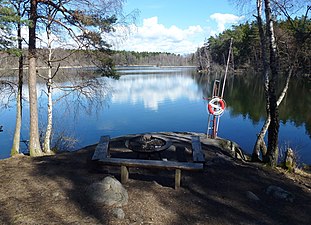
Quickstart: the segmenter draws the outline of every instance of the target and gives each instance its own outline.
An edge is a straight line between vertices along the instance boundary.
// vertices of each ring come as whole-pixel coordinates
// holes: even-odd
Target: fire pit
[[[139,158],[140,153],[141,154],[145,154],[149,156],[147,157],[150,158],[152,154],[158,154],[159,157],[162,158],[160,153],[165,150],[169,148],[171,145],[171,141],[167,139],[161,137],[149,135],[141,135],[128,139],[125,143],[126,147],[137,153]]]

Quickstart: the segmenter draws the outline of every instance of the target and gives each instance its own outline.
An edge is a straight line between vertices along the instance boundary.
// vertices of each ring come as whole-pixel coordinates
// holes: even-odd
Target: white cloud
[[[230,25],[235,24],[244,18],[231,14],[214,13],[209,18],[217,23],[217,28],[212,26],[209,20],[207,26],[193,25],[183,29],[175,25],[168,27],[158,22],[158,17],[145,18],[142,25],[137,27],[132,24],[127,27],[123,26],[116,26],[116,32],[107,34],[105,35],[104,39],[110,43],[114,49],[134,51],[163,52],[167,52],[181,54],[194,53],[198,47],[202,46],[205,40],[211,36],[223,32]],[[53,46],[71,47],[75,47],[77,46],[75,42],[69,38],[67,34],[64,34],[62,38],[54,37]],[[38,46],[42,47],[47,45],[43,41],[47,39],[44,32],[37,35],[39,36]],[[28,27],[23,27],[22,31],[24,39],[28,39]]]
[[[130,34],[127,39],[118,44],[113,45],[117,49],[121,49],[137,51],[147,51],[152,52],[156,51],[165,52],[170,52],[179,54],[195,52],[196,48],[204,41],[204,36],[202,27],[198,25],[194,26],[190,26],[186,29],[182,29],[174,25],[170,27],[166,27],[158,22],[158,17],[151,17],[143,20],[143,25],[139,27],[132,26],[130,29]],[[114,37],[118,36],[122,36],[118,34],[124,34],[124,27],[118,27],[116,34]]]
[[[216,21],[217,25],[217,33],[221,33],[222,32],[226,29],[226,25],[231,24],[236,24],[243,19],[244,19],[244,16],[241,16],[241,17],[231,14],[229,14],[215,13],[211,15],[210,18]]]
[[[168,52],[180,54],[191,53],[195,52],[197,48],[203,44],[204,40],[210,36],[223,32],[230,25],[237,23],[244,18],[231,14],[214,13],[209,18],[217,23],[217,27],[213,28],[210,24],[203,28],[199,25],[188,26],[185,30],[175,25],[168,27],[158,22],[158,17],[145,18],[142,25],[138,27],[131,25],[128,29],[120,26],[116,28],[116,31],[110,41],[115,49],[135,51],[142,52],[140,51],[159,52]]]

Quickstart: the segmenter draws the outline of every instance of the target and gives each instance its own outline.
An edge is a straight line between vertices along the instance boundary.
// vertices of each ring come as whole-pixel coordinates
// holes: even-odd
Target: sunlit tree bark
[[[20,142],[22,119],[22,100],[23,94],[22,96],[23,90],[22,92],[23,84],[23,67],[24,65],[23,60],[24,58],[22,46],[22,35],[21,31],[22,27],[22,23],[21,21],[24,13],[24,9],[22,7],[22,1],[17,1],[12,3],[17,13],[18,18],[17,25],[17,31],[18,61],[18,83],[17,87],[16,106],[16,122],[14,134],[12,147],[11,152],[11,156],[18,154],[19,154],[20,150]]]
[[[266,56],[266,44],[265,42],[266,38],[264,34],[263,25],[261,17],[262,5],[262,0],[257,0],[257,20],[259,29],[261,44],[263,67],[264,68],[263,72],[265,79],[265,87],[266,105],[267,117],[263,126],[257,138],[252,155],[252,159],[256,161],[259,160],[260,152],[261,150],[263,161],[273,166],[277,166],[278,155],[279,151],[278,147],[279,117],[278,108],[287,92],[290,79],[292,75],[293,71],[293,65],[295,62],[295,58],[288,57],[288,64],[289,68],[287,72],[287,77],[285,85],[279,97],[277,99],[276,90],[276,86],[278,74],[277,47],[274,32],[273,21],[271,9],[270,0],[264,0],[265,5],[266,25],[266,34],[269,46],[269,64],[267,63]],[[268,148],[266,147],[264,138],[268,129]],[[270,76],[269,74],[269,70],[270,68]],[[268,64],[269,68],[267,66]]]
[[[47,85],[46,83],[47,89],[48,102],[47,117],[47,126],[44,139],[43,150],[46,154],[51,154],[50,144],[51,140],[52,129],[53,121],[53,115],[52,110],[53,112],[52,92],[53,89],[52,84],[52,41],[53,41],[51,37],[52,32],[51,30],[51,26],[53,14],[52,7],[48,5],[48,20],[46,28],[47,39],[48,55],[48,62],[47,60],[48,68],[48,72]]]
[[[273,20],[270,0],[264,0],[265,6],[266,25],[266,29],[269,47],[270,65],[271,76],[269,82],[269,96],[270,118],[270,123],[268,129],[268,145],[267,154],[263,157],[264,161],[272,166],[276,166],[278,158],[278,150],[279,152],[278,146],[279,124],[279,111],[277,103],[276,88],[278,74],[277,55],[277,47],[275,37],[273,24]]]
[[[44,11],[40,11],[40,15],[38,17],[46,27],[48,56],[47,62],[48,68],[48,77],[43,77],[46,81],[48,102],[47,115],[47,125],[44,139],[43,148],[44,153],[51,154],[51,139],[53,123],[53,103],[52,92],[54,87],[53,82],[53,78],[57,73],[59,68],[52,74],[53,63],[60,62],[71,55],[63,56],[60,58],[52,59],[52,35],[57,36],[61,36],[60,32],[63,31],[66,36],[71,38],[71,41],[75,42],[77,50],[82,48],[86,49],[90,48],[96,52],[104,53],[109,46],[102,38],[102,34],[112,32],[117,20],[116,16],[122,8],[123,0],[110,0],[106,1],[102,0],[92,2],[83,0],[78,2],[74,1],[61,1],[57,2],[51,1],[42,1],[46,14]],[[98,82],[91,82],[85,79],[79,84],[66,86],[65,90],[70,92],[75,91],[88,95],[95,90],[103,89],[105,86],[100,85]],[[103,54],[97,54],[96,57],[98,63],[92,62],[101,69],[104,74],[109,76],[112,67],[111,61],[107,60]],[[84,10],[83,11],[78,8],[73,9],[70,7],[77,7],[83,3]]]
[[[38,156],[42,155],[42,152],[40,144],[39,135],[38,121],[37,86],[36,88],[37,82],[37,63],[36,40],[36,35],[37,13],[37,8],[38,0],[30,0],[30,14],[29,19],[30,23],[29,28],[29,37],[28,60],[28,87],[29,91],[30,119],[29,143],[29,151],[31,156]]]
[[[262,13],[263,9],[263,4],[262,0],[257,0],[257,14],[256,18],[258,26],[259,34],[260,37],[261,55],[263,67],[263,71],[262,71],[264,79],[264,86],[266,102],[266,109],[267,117],[263,126],[260,132],[257,137],[256,143],[255,143],[252,156],[252,160],[255,161],[259,161],[260,155],[260,151],[262,155],[262,156],[266,155],[267,149],[264,139],[266,133],[270,123],[270,113],[269,92],[269,65],[267,59],[266,46],[267,48],[266,42],[266,38],[265,33],[263,27]]]
[[[18,0],[10,2],[16,4],[23,2],[28,10],[29,19],[28,60],[28,79],[29,101],[30,114],[29,143],[29,151],[31,156],[39,156],[43,154],[40,144],[38,122],[38,109],[37,90],[36,86],[37,82],[37,63],[36,36],[40,26],[37,27],[37,24],[47,20],[49,24],[54,23],[61,29],[66,32],[66,37],[70,37],[76,44],[75,48],[96,49],[103,53],[111,46],[102,38],[104,33],[113,32],[118,19],[119,24],[126,23],[127,19],[131,18],[136,19],[131,15],[123,16],[121,12],[125,0],[103,0],[93,1],[83,0],[79,1],[63,0],[58,1],[42,0],[32,0],[28,1]],[[19,148],[22,106],[21,102],[22,92],[22,62],[23,58],[21,56],[20,61],[21,63],[18,88],[17,101],[16,129],[14,137],[14,142],[12,148],[12,155],[19,153]],[[52,85],[52,74],[51,51],[50,52],[48,62],[49,69],[48,82],[48,98],[49,102],[48,111],[48,124],[43,148],[46,153],[50,152],[50,144],[52,125]],[[112,67],[113,65],[111,61],[106,59],[108,54],[100,54],[105,57],[99,61],[97,57],[97,62],[103,62],[102,71],[106,73],[113,72]],[[58,16],[51,19],[44,11],[45,7],[49,7],[53,10],[58,13]],[[0,11],[1,15],[8,14],[10,10],[1,6],[3,1],[0,0],[1,4]],[[8,37],[1,36],[0,44],[4,46],[8,43]],[[5,23],[10,22],[12,19],[6,16]],[[49,46],[51,50],[51,43],[49,39]],[[50,26],[48,33],[51,34]],[[4,4],[9,4],[6,0]],[[85,83],[81,86],[85,87]]]

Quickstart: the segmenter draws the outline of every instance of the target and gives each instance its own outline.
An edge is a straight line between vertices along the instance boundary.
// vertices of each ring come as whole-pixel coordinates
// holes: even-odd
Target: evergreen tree
[[[17,16],[14,13],[14,11],[8,1],[4,0],[0,0],[0,49],[3,49],[8,50],[8,48],[12,46],[14,40],[14,36],[12,33],[13,26],[12,22],[16,21],[17,20]]]

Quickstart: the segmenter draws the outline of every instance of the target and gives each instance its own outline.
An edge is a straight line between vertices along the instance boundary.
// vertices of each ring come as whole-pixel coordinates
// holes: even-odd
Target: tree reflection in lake
[[[261,80],[260,76],[251,76],[247,77],[233,77],[229,78],[225,95],[225,99],[227,100],[227,104],[230,108],[230,112],[233,116],[240,115],[250,118],[253,123],[257,123],[264,119],[265,115],[264,89]],[[289,86],[288,92],[280,106],[280,122],[284,124],[289,122],[293,123],[296,127],[304,125],[307,133],[311,138],[311,98],[310,94],[311,90],[311,82],[305,79],[295,79],[293,78]],[[279,88],[283,88],[283,84],[279,84]]]
[[[107,135],[116,136],[133,133],[165,131],[181,131],[206,132],[207,126],[207,116],[206,106],[207,102],[202,97],[210,97],[212,84],[216,76],[205,76],[196,74],[194,69],[184,68],[174,68],[136,67],[134,68],[121,68],[121,76],[119,80],[115,80],[101,77],[100,81],[106,83],[111,89],[108,101],[101,99],[105,104],[100,107],[89,105],[87,98],[80,98],[80,108],[73,96],[69,95],[55,106],[54,112],[57,128],[64,127],[80,141],[76,148],[96,143],[101,135]],[[260,77],[246,76],[235,76],[228,79],[225,91],[225,100],[227,104],[227,109],[221,119],[219,136],[230,139],[240,144],[245,151],[251,152],[256,139],[256,134],[261,128],[265,114],[264,91]],[[282,122],[280,132],[280,147],[287,143],[297,148],[304,162],[311,163],[310,114],[311,109],[310,82],[292,79],[288,94],[285,98],[280,109],[280,118]],[[4,140],[11,140],[14,120],[14,110],[1,110],[0,115],[1,119],[0,125],[4,125],[4,132],[0,133],[0,141],[1,157],[7,157],[6,151],[11,143]],[[41,120],[45,121],[45,115],[40,108],[41,114]],[[40,100],[42,107],[46,101],[43,96]],[[24,127],[24,137],[28,128]],[[25,107],[25,114],[29,108]]]
[[[264,91],[261,76],[251,75],[246,76],[232,76],[228,79],[224,98],[227,104],[227,112],[221,120],[221,128],[220,133],[225,137],[237,140],[239,144],[246,146],[247,151],[250,153],[255,142],[256,135],[260,130],[266,114],[265,108]],[[295,148],[303,161],[311,163],[311,117],[309,112],[311,111],[311,82],[306,79],[298,79],[293,78],[289,86],[288,92],[280,106],[280,120],[281,124],[279,145],[282,151],[287,145]],[[282,89],[284,83],[280,83],[278,88]]]

